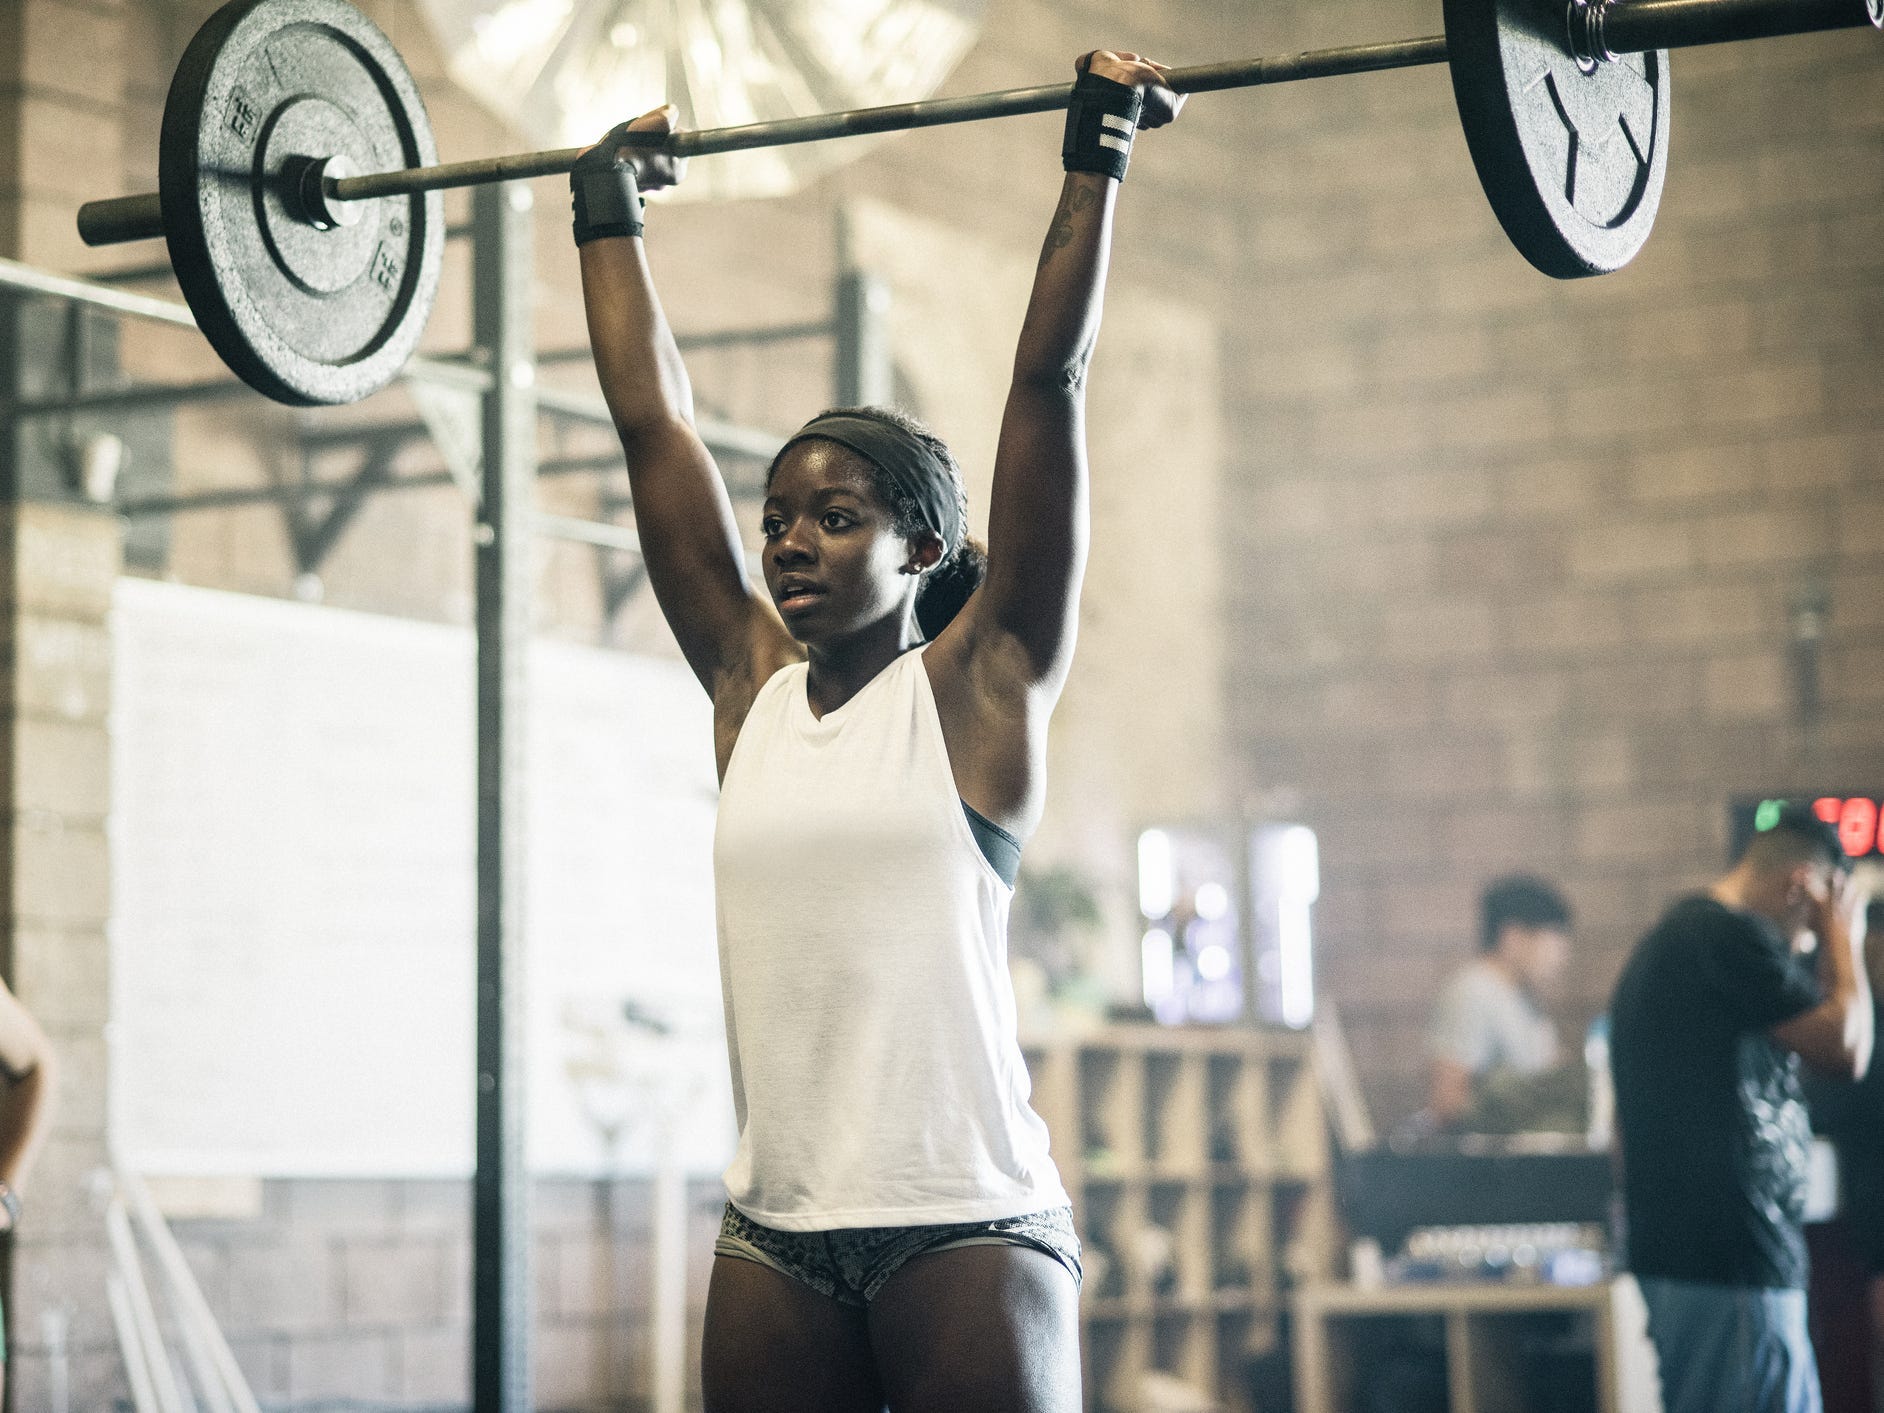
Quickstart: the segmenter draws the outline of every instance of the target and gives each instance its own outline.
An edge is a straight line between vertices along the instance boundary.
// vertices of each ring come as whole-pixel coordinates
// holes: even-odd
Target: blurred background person
[[[1618,982],[1611,1009],[1610,1045],[1627,1235],[1627,1264],[1641,1285],[1659,1363],[1665,1413],[1820,1413],[1823,1397],[1807,1325],[1805,1219],[1811,1134],[1797,1061],[1849,1079],[1865,1074],[1872,1046],[1873,1002],[1852,939],[1861,932],[1849,864],[1836,831],[1803,807],[1788,806],[1708,891],[1679,899],[1636,947]],[[1806,955],[1808,935],[1816,939],[1816,960]]]
[[[1508,1132],[1518,1128],[1580,1126],[1580,1116],[1555,1113],[1559,1108],[1577,1108],[1585,1087],[1581,1069],[1566,1071],[1557,1029],[1542,1000],[1562,975],[1569,956],[1572,910],[1561,892],[1550,883],[1530,875],[1509,875],[1486,885],[1480,900],[1479,954],[1450,977],[1436,1004],[1430,1029],[1431,1079],[1425,1122],[1433,1128]]]

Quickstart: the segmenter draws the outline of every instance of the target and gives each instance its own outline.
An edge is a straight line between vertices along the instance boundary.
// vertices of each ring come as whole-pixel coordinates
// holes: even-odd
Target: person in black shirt
[[[1868,1066],[1873,1036],[1872,1000],[1853,945],[1856,895],[1836,832],[1805,809],[1787,808],[1707,893],[1679,900],[1636,947],[1612,1000],[1610,1049],[1627,1226],[1627,1256],[1649,1308],[1649,1333],[1659,1355],[1665,1413],[1821,1413],[1818,1377],[1806,1329],[1803,1221],[1809,1127],[1798,1075],[1797,1056],[1831,1073],[1859,1078]],[[1808,932],[1818,939],[1816,966],[1798,951]]]

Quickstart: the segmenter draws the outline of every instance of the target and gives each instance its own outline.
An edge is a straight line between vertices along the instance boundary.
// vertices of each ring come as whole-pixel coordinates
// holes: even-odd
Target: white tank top
[[[840,708],[814,718],[807,697],[807,664],[782,668],[761,687],[738,736],[722,786],[715,841],[719,951],[739,1143],[725,1182],[734,1207],[761,1224],[789,1231],[990,1221],[1066,1203],[1020,1050],[1005,948],[1011,891],[982,855],[958,797],[921,651],[904,653]]]

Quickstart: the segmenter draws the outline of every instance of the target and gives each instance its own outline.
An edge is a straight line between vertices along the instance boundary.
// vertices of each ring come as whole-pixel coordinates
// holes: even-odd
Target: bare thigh
[[[883,1393],[876,1376],[865,1311],[835,1301],[764,1265],[721,1255],[715,1259],[709,1285],[703,1349],[702,1376],[705,1413],[882,1413]]]
[[[1079,1413],[1081,1406],[1076,1285],[1065,1267],[1045,1253],[1018,1245],[982,1245],[945,1250],[912,1259],[885,1283],[869,1307],[869,1335],[892,1413]]]

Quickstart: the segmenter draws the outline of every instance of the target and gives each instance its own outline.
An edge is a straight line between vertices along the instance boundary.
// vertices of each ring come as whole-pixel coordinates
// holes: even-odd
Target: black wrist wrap
[[[1064,170],[1100,173],[1122,181],[1128,165],[1130,149],[1142,107],[1142,97],[1135,88],[1089,72],[1080,75],[1073,87],[1068,107],[1062,154]]]
[[[618,156],[617,128],[577,160],[570,173],[573,208],[573,230],[575,243],[580,246],[596,239],[642,235],[644,227],[641,202],[632,161]]]

